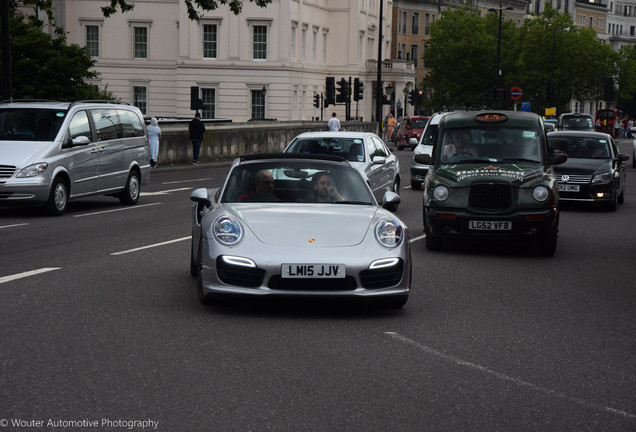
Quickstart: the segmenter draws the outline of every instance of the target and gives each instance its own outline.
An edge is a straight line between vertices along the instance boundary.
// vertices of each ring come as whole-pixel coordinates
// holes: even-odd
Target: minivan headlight
[[[240,224],[236,219],[226,216],[220,216],[214,223],[212,228],[215,239],[220,243],[226,246],[233,246],[240,242],[242,238],[243,230]]]
[[[604,172],[606,173],[597,174],[593,176],[592,181],[593,184],[603,183],[607,183],[612,181],[612,173],[610,172]]]
[[[375,232],[377,241],[383,246],[388,247],[396,247],[403,241],[404,233],[401,225],[395,221],[390,219],[381,219],[376,226]]]
[[[533,197],[536,201],[541,202],[543,202],[547,200],[550,194],[548,188],[542,185],[538,185],[540,186],[536,186],[533,190]]]
[[[44,173],[48,167],[48,163],[38,163],[26,167],[22,169],[16,174],[16,178],[21,178],[34,177],[40,175]]]
[[[434,198],[439,201],[444,201],[448,198],[449,194],[449,191],[447,187],[443,185],[439,185],[434,188],[433,193]]]

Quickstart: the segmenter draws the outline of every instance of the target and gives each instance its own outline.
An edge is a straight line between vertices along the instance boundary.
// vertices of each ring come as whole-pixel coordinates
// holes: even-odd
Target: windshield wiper
[[[505,158],[501,160],[504,162],[524,162],[535,163],[539,163],[539,161],[535,160],[528,159],[522,158]]]

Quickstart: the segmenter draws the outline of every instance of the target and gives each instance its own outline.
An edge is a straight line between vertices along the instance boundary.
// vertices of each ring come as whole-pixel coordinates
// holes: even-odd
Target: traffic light
[[[355,78],[354,81],[354,101],[358,101],[363,99],[363,95],[364,89],[363,83],[359,78]]]
[[[416,90],[411,90],[408,95],[408,103],[412,105],[415,105],[417,98],[416,94]]]
[[[345,103],[348,101],[347,82],[345,78],[341,78],[341,80],[337,82],[337,89],[336,102],[339,103]]]
[[[327,107],[330,105],[335,105],[335,78],[333,77],[326,77],[326,93],[324,102],[324,106]]]
[[[313,99],[313,106],[316,108],[320,108],[320,95],[318,94],[314,94]]]

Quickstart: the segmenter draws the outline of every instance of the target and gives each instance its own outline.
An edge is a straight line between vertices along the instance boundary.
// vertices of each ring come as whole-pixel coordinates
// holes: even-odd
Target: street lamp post
[[[499,9],[490,8],[488,12],[498,12],[498,29],[497,52],[497,56],[496,60],[497,64],[495,90],[495,99],[496,107],[500,108],[503,97],[502,96],[506,94],[502,89],[502,81],[501,58],[502,25],[503,13],[503,0],[499,0]],[[505,10],[515,10],[511,7],[506,7]]]

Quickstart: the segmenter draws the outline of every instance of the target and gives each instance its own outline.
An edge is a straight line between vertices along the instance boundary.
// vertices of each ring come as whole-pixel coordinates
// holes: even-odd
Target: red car
[[[415,148],[420,139],[422,133],[430,117],[426,116],[407,116],[402,121],[399,126],[397,131],[396,146],[399,151],[407,147]],[[411,138],[415,138],[417,142],[414,145],[409,142]]]

